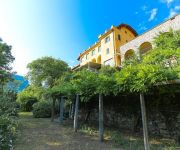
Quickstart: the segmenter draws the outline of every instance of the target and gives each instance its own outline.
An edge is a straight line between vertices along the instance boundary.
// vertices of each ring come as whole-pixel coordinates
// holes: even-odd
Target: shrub
[[[0,149],[4,150],[8,150],[13,149],[13,144],[15,137],[16,132],[16,128],[18,124],[17,121],[14,120],[14,118],[12,118],[7,115],[4,115],[0,116]]]
[[[43,91],[44,89],[40,87],[32,86],[30,86],[28,87],[22,91],[23,92],[18,93],[17,97],[17,101],[20,105],[22,111],[32,111],[33,107],[32,109],[33,104],[40,100],[41,98],[42,100]]]
[[[32,111],[33,107],[33,104],[39,101],[34,97],[23,97],[25,98],[21,99],[20,106],[21,110],[24,111],[28,112]]]
[[[33,106],[33,116],[36,118],[47,118],[51,116],[51,103],[47,101],[42,101],[35,103]]]
[[[16,130],[16,126],[17,128],[18,123],[15,118],[16,118],[17,114],[17,105],[14,99],[12,99],[10,95],[7,94],[6,96],[2,95],[4,96],[0,97],[0,149],[5,150],[13,149],[13,144],[15,136]]]
[[[18,112],[17,108],[18,104],[14,101],[12,100],[8,97],[1,97],[0,100],[0,116],[6,114],[9,116],[17,116],[18,114]]]

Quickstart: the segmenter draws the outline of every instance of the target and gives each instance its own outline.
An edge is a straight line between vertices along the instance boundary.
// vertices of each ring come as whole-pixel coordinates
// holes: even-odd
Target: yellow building
[[[107,31],[105,31],[105,33],[98,36],[98,40],[95,44],[91,46],[78,56],[79,64],[72,69],[74,70],[83,67],[88,67],[97,69],[100,68],[101,65],[107,65],[119,67],[121,66],[121,57],[119,47],[124,44],[133,39],[137,36],[137,32],[130,26],[126,24],[122,24],[118,26],[117,27],[113,26]]]

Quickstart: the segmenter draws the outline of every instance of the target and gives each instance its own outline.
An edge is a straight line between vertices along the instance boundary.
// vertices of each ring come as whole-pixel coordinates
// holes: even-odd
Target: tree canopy
[[[57,59],[50,57],[42,57],[28,64],[27,68],[29,69],[28,76],[29,79],[31,83],[35,85],[40,86],[44,85],[48,87],[52,87],[55,80],[62,76],[65,72],[69,70],[68,64],[65,62],[59,59]]]
[[[60,82],[56,85],[56,89],[60,89],[63,94],[70,92],[81,94],[87,100],[97,94],[103,94],[105,95],[123,93],[121,92],[133,93],[148,92],[152,88],[166,82],[167,84],[171,80],[180,78],[180,70],[179,66],[180,60],[180,45],[179,47],[180,39],[180,31],[173,32],[171,31],[168,33],[160,33],[160,35],[154,39],[155,48],[149,51],[145,54],[140,57],[136,56],[126,61],[123,66],[120,70],[107,66],[102,67],[98,72],[94,72],[87,70],[82,70],[71,73],[67,77],[66,75],[62,78],[69,78],[66,81],[61,78]]]
[[[10,75],[10,71],[12,68],[11,69],[11,64],[14,60],[14,58],[11,53],[11,48],[13,48],[5,43],[0,39],[0,84],[4,84],[6,82]]]

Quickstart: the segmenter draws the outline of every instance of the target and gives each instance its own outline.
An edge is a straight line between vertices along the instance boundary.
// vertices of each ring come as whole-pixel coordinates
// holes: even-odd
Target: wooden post
[[[70,118],[73,119],[74,117],[75,105],[75,100],[73,98],[71,109],[71,114]]]
[[[150,150],[148,139],[148,133],[147,124],[146,111],[144,98],[144,94],[142,93],[140,93],[140,98],[141,108],[142,120],[143,128],[144,142],[144,146],[145,150]]]
[[[65,97],[61,96],[60,107],[60,116],[59,120],[60,118],[60,123],[63,123],[63,119],[64,109],[64,98]]]
[[[79,94],[77,94],[76,97],[75,109],[74,120],[74,131],[77,132],[78,122],[78,116],[79,102]]]
[[[69,119],[71,116],[71,103],[69,106]]]
[[[54,120],[55,110],[55,99],[50,99],[52,100],[52,104],[51,117],[51,122],[55,121]]]
[[[99,94],[99,139],[101,143],[104,139],[104,121],[103,106],[103,95],[101,94]]]

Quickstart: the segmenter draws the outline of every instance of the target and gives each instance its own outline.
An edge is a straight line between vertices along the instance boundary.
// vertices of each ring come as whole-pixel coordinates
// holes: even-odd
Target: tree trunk
[[[104,121],[103,106],[103,95],[101,94],[99,94],[99,139],[101,143],[104,139]]]
[[[79,102],[79,96],[77,93],[76,98],[75,108],[74,121],[74,131],[77,132],[78,122],[78,116]]]
[[[51,122],[55,121],[54,120],[55,112],[55,99],[51,99],[52,103],[51,118]]]
[[[148,133],[147,124],[146,111],[144,98],[144,94],[142,93],[140,93],[140,98],[141,108],[142,120],[143,128],[144,142],[144,146],[145,150],[150,150],[148,139]]]
[[[64,109],[64,97],[62,95],[60,105],[60,123],[63,123],[63,119]]]

